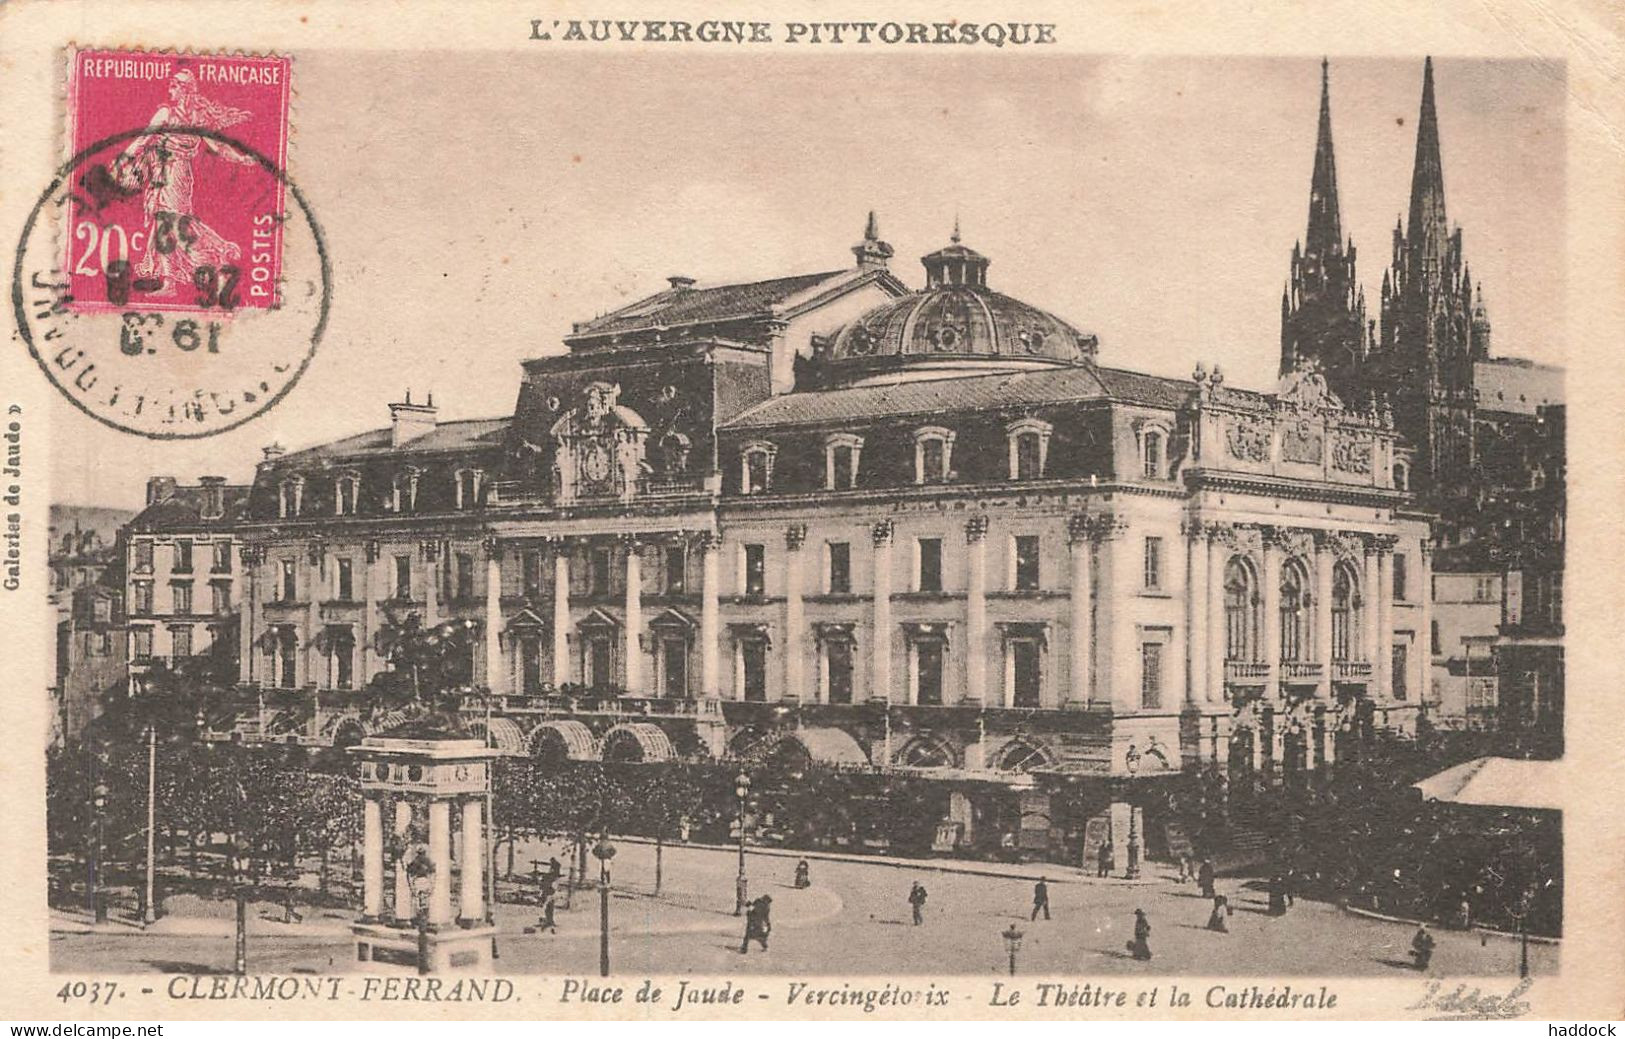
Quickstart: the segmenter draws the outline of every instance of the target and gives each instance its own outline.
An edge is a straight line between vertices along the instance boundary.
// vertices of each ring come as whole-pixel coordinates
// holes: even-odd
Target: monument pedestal
[[[387,974],[415,974],[419,971],[420,936],[416,925],[358,921],[352,927],[356,948],[356,970],[362,973]],[[491,951],[496,929],[493,925],[481,924],[473,927],[430,928],[426,934],[426,963],[430,974],[461,973],[493,973]]]

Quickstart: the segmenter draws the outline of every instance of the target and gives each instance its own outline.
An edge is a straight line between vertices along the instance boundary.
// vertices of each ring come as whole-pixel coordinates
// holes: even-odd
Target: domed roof
[[[1021,367],[1092,362],[1096,354],[1097,337],[1081,332],[1055,315],[988,288],[985,279],[991,260],[961,243],[957,226],[950,245],[922,258],[927,274],[927,288],[879,305],[835,332],[822,355],[829,361],[871,362],[871,367],[890,366],[907,361],[946,362],[992,359]]]

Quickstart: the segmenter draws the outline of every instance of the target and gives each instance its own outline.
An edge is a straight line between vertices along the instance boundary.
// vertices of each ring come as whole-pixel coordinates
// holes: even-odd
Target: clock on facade
[[[608,479],[611,467],[610,447],[601,440],[592,440],[584,445],[582,455],[582,473],[585,479],[594,483],[603,483]]]

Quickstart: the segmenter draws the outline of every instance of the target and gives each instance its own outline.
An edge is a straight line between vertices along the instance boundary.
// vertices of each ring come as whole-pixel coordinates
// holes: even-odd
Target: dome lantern
[[[950,244],[921,258],[926,271],[928,289],[962,285],[973,288],[987,288],[986,273],[991,261],[985,256],[962,244],[958,219],[956,218]]]

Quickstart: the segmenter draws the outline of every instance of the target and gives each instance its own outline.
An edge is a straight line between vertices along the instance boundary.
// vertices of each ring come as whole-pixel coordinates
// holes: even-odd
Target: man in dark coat
[[[1227,896],[1215,895],[1213,899],[1213,908],[1207,923],[1207,929],[1223,933],[1228,933],[1227,918],[1230,914]]]
[[[763,895],[749,905],[746,916],[746,928],[740,951],[744,955],[748,950],[749,942],[753,939],[758,941],[763,951],[767,950],[767,941],[771,928],[770,916],[771,896]]]
[[[1041,910],[1046,920],[1051,920],[1047,882],[1047,878],[1041,877],[1034,886],[1032,911],[1030,920],[1036,920]]]
[[[1214,898],[1214,891],[1215,869],[1210,858],[1204,857],[1198,871],[1198,880],[1202,895],[1206,898]]]
[[[912,885],[908,900],[912,910],[912,921],[915,926],[923,923],[923,908],[927,899],[927,892],[923,885],[916,881]]]
[[[1280,916],[1286,914],[1286,884],[1283,875],[1279,873],[1273,873],[1269,881],[1268,888],[1268,915]]]
[[[1110,877],[1115,867],[1115,853],[1112,841],[1108,840],[1100,846],[1097,856],[1097,877]]]
[[[1135,918],[1134,939],[1126,945],[1134,959],[1148,961],[1153,957],[1148,943],[1151,930],[1149,922],[1143,909],[1136,909]]]

